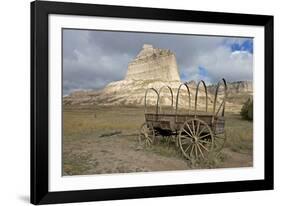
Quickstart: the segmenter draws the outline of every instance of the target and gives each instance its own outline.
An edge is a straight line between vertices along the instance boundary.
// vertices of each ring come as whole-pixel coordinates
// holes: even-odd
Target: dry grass
[[[80,108],[66,107],[64,110],[63,120],[64,132],[64,136],[66,141],[71,136],[76,136],[77,138],[81,138],[81,136],[90,134],[93,135],[98,136],[105,133],[119,130],[128,132],[137,131],[139,127],[141,122],[144,122],[143,110],[141,110],[138,108],[108,107],[88,107]]]
[[[238,166],[246,166],[251,165],[251,159],[245,164],[244,157],[252,156],[253,142],[253,127],[252,122],[241,119],[240,115],[231,113],[226,113],[226,125],[227,141],[224,149],[218,156],[211,156],[207,159],[200,161],[185,161],[180,151],[172,141],[169,143],[163,139],[158,143],[152,147],[141,151],[137,148],[137,138],[140,125],[144,122],[143,108],[135,107],[98,107],[94,106],[88,107],[76,107],[66,106],[64,109],[63,134],[63,166],[65,175],[107,173],[124,172],[173,170],[175,166],[171,164],[161,165],[155,165],[157,158],[164,162],[168,160],[174,161],[178,161],[179,168],[191,169],[227,167]],[[134,155],[141,155],[137,158],[142,158],[143,166],[138,160],[134,160]],[[248,156],[239,156],[239,160],[234,159],[235,154],[245,154]],[[130,153],[131,156],[127,157],[126,152]],[[155,162],[148,158],[156,158]],[[111,158],[111,154],[116,160],[106,158]],[[109,168],[115,164],[115,168]],[[117,152],[115,148],[119,147]],[[102,162],[99,158],[103,158]],[[149,169],[148,164],[151,164]]]
[[[253,148],[253,122],[245,120],[243,120],[239,114],[227,114],[226,131],[227,137],[227,141],[225,147],[226,147],[235,152],[244,152],[251,153]]]

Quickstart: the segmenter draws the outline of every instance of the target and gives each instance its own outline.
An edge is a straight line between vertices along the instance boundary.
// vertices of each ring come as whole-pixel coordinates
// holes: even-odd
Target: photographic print
[[[62,135],[62,176],[165,171],[214,169],[221,168],[253,167],[253,54],[253,37],[220,36],[187,34],[154,33],[142,32],[97,30],[62,28],[62,72],[63,76]]]
[[[274,157],[273,142],[273,16],[216,12],[72,3],[41,1],[33,1],[31,5],[31,136],[30,182],[31,194],[30,200],[34,204],[42,204],[173,196],[264,190],[272,190],[274,185],[273,162]]]

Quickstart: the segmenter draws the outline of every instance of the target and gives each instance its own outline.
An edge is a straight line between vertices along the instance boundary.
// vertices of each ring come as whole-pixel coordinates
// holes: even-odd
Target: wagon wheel
[[[214,139],[212,130],[211,129],[206,122],[203,121],[199,119],[192,119],[185,121],[179,132],[179,145],[184,156],[188,159],[199,159],[201,156],[204,160],[213,149],[213,139]]]
[[[218,134],[214,135],[214,151],[218,153],[219,152],[221,151],[225,144],[227,138],[226,133],[221,133],[223,134]]]
[[[138,137],[140,145],[147,147],[151,146],[154,143],[155,139],[155,132],[152,126],[152,125],[145,123],[144,122],[140,128],[139,139]]]

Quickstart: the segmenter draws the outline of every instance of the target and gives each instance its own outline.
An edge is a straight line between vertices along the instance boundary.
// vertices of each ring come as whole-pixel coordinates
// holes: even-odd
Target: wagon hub
[[[194,135],[193,138],[193,142],[195,142],[195,144],[198,140],[198,137]]]

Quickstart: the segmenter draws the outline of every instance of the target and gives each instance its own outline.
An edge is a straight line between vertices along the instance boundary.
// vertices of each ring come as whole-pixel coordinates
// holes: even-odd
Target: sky
[[[205,36],[181,34],[171,34],[149,33],[84,30],[63,29],[63,94],[66,95],[76,90],[100,89],[106,86],[110,82],[124,79],[129,62],[134,59],[142,48],[143,44],[151,44],[156,48],[169,49],[175,53],[180,75],[181,81],[200,80],[204,80],[209,84],[215,83],[223,77],[228,81],[252,80],[253,76],[253,38],[213,36]]]

